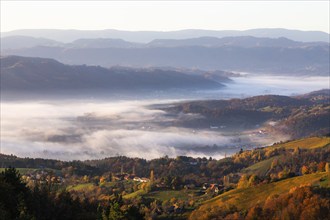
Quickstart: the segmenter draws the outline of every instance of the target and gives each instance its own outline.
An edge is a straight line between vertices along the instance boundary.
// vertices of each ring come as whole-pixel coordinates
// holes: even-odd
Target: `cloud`
[[[167,155],[173,157],[179,155],[184,155],[188,152],[192,152],[194,147],[199,146],[212,145],[217,144],[224,145],[229,143],[230,139],[213,132],[203,132],[193,133],[192,131],[184,129],[169,128],[157,131],[133,130],[115,130],[111,131],[107,130],[100,130],[84,137],[86,144],[94,149],[100,149],[110,156],[119,155],[125,155],[133,157],[143,157],[149,159]]]
[[[154,109],[150,105],[172,103],[177,100],[108,101],[90,100],[54,100],[56,101],[6,102],[1,102],[1,147],[3,153],[14,154],[24,157],[41,157],[68,160],[81,159],[103,158],[109,156],[124,155],[134,157],[141,157],[149,159],[167,155],[173,157],[178,155],[215,157],[219,158],[234,152],[242,146],[259,146],[269,144],[289,137],[283,137],[271,136],[267,137],[249,136],[248,132],[241,134],[238,138],[237,134],[223,133],[209,129],[202,130],[173,127],[175,120],[189,120],[201,117],[197,114],[188,114],[170,115],[160,110]],[[293,81],[274,77],[257,78],[259,79],[250,79],[241,78],[224,90],[213,93],[201,93],[196,99],[201,96],[207,96],[207,98],[220,98],[230,94],[235,97],[240,97],[240,93],[248,91],[245,95],[262,94],[264,90],[271,89],[276,94],[281,93],[303,93],[322,88],[329,81],[322,78],[313,78],[309,80],[296,80],[294,86],[288,87],[288,83]]]
[[[145,107],[154,102],[134,102],[121,102],[109,103],[105,102],[87,103],[80,102],[70,103],[66,102],[28,103],[5,103],[3,106],[1,127],[3,152],[8,153],[14,153],[21,156],[26,156],[69,159],[80,159],[101,158],[108,156],[124,155],[134,157],[140,157],[151,159],[166,155],[173,157],[180,155],[194,155],[194,153],[207,156],[207,147],[204,155],[202,147],[208,145],[212,146],[215,144],[223,146],[230,143],[231,139],[213,131],[195,131],[190,129],[171,127],[169,122],[175,120],[175,116],[169,116],[165,112]],[[188,114],[178,116],[178,118],[195,118],[201,116]],[[222,152],[221,147],[217,153]],[[201,147],[196,152],[197,146]]]

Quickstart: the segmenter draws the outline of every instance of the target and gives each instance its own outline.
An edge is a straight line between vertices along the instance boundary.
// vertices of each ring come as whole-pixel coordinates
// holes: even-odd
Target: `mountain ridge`
[[[250,35],[258,37],[286,37],[293,40],[302,41],[322,41],[329,42],[329,33],[318,31],[311,31],[293,30],[281,28],[259,28],[257,29],[250,29],[241,31],[237,30],[212,30],[190,29],[171,31],[124,31],[112,29],[98,30],[73,30],[45,29],[24,29],[5,32],[1,32],[1,36],[19,35],[23,35],[48,38],[49,37],[54,40],[69,42],[81,38],[77,36],[85,36],[88,38],[92,36],[93,38],[104,37],[121,38],[124,40],[136,42],[145,43],[157,38],[168,38],[177,39],[206,36],[221,37],[229,36]]]
[[[92,66],[80,65],[72,66],[61,63],[53,59],[24,57],[16,56],[1,56],[1,87],[2,91],[36,91],[77,90],[81,89],[88,90],[102,89],[110,91],[118,90],[122,91],[147,90],[187,89],[192,90],[199,89],[204,87],[210,89],[223,87],[223,84],[205,78],[201,76],[185,74],[181,72],[168,70],[152,69],[112,68],[108,69],[98,66]]]
[[[231,46],[215,47],[190,46],[184,47],[159,47],[137,48],[70,48],[39,46],[31,48],[12,50],[7,51],[2,55],[14,55],[32,57],[37,57],[52,58],[64,63],[74,65],[99,65],[105,67],[110,67],[115,65],[136,67],[163,67],[170,66],[180,68],[193,68],[209,70],[218,70],[242,72],[248,72],[277,74],[318,75],[329,76],[329,46],[317,46],[290,48],[286,47],[254,47],[248,48]]]
[[[14,36],[1,37],[1,50],[4,51],[12,49],[29,48],[39,46],[45,46],[69,48],[73,47],[78,48],[133,48],[164,47],[183,47],[192,46],[215,47],[229,46],[244,47],[297,47],[320,46],[324,46],[329,45],[329,43],[323,42],[304,42],[296,41],[283,37],[274,38],[266,37],[243,36],[221,37],[212,37],[208,36],[191,38],[177,39],[155,39],[146,43],[138,43],[121,39],[122,38],[80,38],[68,43],[53,40],[46,38],[40,38],[16,35]]]

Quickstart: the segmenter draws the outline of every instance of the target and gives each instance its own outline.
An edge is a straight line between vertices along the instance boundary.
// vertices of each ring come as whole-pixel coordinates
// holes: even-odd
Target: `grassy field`
[[[293,149],[297,147],[301,148],[302,149],[313,149],[325,147],[329,147],[330,145],[330,137],[312,137],[310,138],[303,139],[287,142],[289,143],[278,144],[268,147],[269,148],[285,147],[285,148],[289,149]],[[272,163],[274,159],[279,158],[279,156],[275,156],[275,157],[270,158],[257,163],[250,166],[242,170],[243,173],[250,174],[257,174],[255,175],[261,176],[265,175],[270,168]]]
[[[105,187],[105,188],[109,187],[113,187],[115,184],[115,182],[107,182],[102,184],[101,184],[98,186],[96,186],[92,183],[84,183],[75,185],[71,185],[67,187],[68,192],[69,191],[71,190],[80,191],[89,191],[99,187],[99,186],[101,187]]]
[[[270,168],[272,163],[274,159],[279,158],[279,156],[275,156],[271,158],[270,158],[254,164],[242,170],[243,173],[250,174],[255,174],[259,176],[264,176]]]
[[[146,193],[143,189],[139,189],[141,190],[138,190],[134,192],[123,196],[124,199],[128,199],[135,198],[135,197],[145,195]]]
[[[161,201],[169,200],[173,198],[179,199],[182,200],[188,200],[192,198],[200,198],[201,196],[198,192],[200,191],[198,190],[165,190],[149,192],[148,193],[141,189],[137,191],[123,196],[123,198],[128,199],[133,198],[139,196],[143,196],[144,198],[155,199]]]
[[[252,187],[240,189],[234,189],[212,199],[205,202],[206,207],[215,206],[229,205],[230,204],[234,205],[240,209],[247,209],[250,207],[263,202],[271,195],[277,195],[288,192],[292,187],[309,184],[315,185],[319,185],[325,187],[330,187],[329,180],[329,173],[321,172],[323,173],[317,173],[296,177],[268,184],[263,185],[256,187]]]
[[[99,185],[102,187],[107,187],[105,188],[110,187],[114,187],[116,184],[116,182],[106,182]]]
[[[182,200],[188,200],[195,197],[198,197],[197,191],[195,190],[166,190],[162,191],[156,191],[148,193],[145,197],[148,198],[156,199],[162,201],[169,200],[173,198],[179,199]]]
[[[280,147],[284,147],[288,149],[293,149],[297,147],[304,149],[310,149],[321,148],[326,146],[330,146],[330,137],[310,137],[312,138],[298,139],[300,140],[291,141],[287,143],[279,144],[273,145],[275,146],[270,146],[270,148]]]
[[[88,191],[92,190],[97,186],[95,186],[91,183],[83,183],[85,184],[80,184],[68,186],[67,189],[69,191],[73,190],[78,191]]]

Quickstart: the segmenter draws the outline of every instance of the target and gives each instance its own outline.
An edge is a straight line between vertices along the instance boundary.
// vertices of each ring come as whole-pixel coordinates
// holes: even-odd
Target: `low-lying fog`
[[[260,77],[251,76],[235,78],[233,83],[227,84],[227,88],[216,91],[200,91],[183,98],[160,98],[118,101],[95,99],[64,100],[12,101],[1,101],[1,153],[12,154],[23,157],[40,157],[67,160],[102,158],[111,156],[122,155],[133,157],[141,157],[149,159],[166,155],[173,157],[179,155],[215,157],[219,158],[237,151],[241,146],[248,147],[270,144],[288,137],[258,136],[250,136],[249,131],[242,133],[229,133],[219,129],[207,129],[203,130],[174,127],[170,124],[172,120],[177,120],[177,116],[169,115],[160,110],[151,109],[148,105],[164,103],[170,103],[190,99],[224,99],[236,97],[240,98],[254,95],[267,94],[291,95],[305,93],[329,87],[329,77],[299,78],[266,76]],[[188,115],[187,117],[201,117],[197,115]]]

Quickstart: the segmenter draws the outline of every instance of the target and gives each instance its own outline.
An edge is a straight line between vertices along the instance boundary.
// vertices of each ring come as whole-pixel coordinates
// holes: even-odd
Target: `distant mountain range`
[[[66,92],[79,91],[83,92],[98,91],[121,91],[132,92],[146,90],[161,91],[159,90],[178,89],[192,90],[201,89],[218,89],[224,86],[221,83],[208,79],[203,76],[185,74],[181,72],[169,70],[151,69],[113,68],[108,69],[97,66],[88,66],[84,65],[76,66],[65,65],[52,59],[35,58],[12,56],[1,57],[1,92],[38,92],[47,93]]]
[[[230,46],[250,48],[253,47],[301,47],[314,46],[321,45],[319,46],[330,45],[325,42],[302,42],[294,41],[284,37],[276,38],[255,37],[249,36],[238,36],[236,37],[225,37],[221,38],[211,37],[206,37],[183,39],[178,40],[176,39],[158,39],[154,40],[147,44],[150,47],[179,47],[194,46],[213,47],[217,47]]]
[[[28,48],[40,46],[71,48],[131,48],[170,47],[188,47],[192,46],[209,47],[220,47],[229,46],[249,48],[256,47],[291,47],[289,48],[298,47],[323,46],[329,46],[329,43],[323,42],[300,42],[291,40],[283,37],[279,38],[261,38],[249,36],[227,37],[222,38],[212,37],[205,37],[182,39],[156,39],[148,43],[135,43],[126,41],[121,39],[103,38],[92,38],[88,39],[82,38],[69,43],[65,43],[44,38],[38,38],[26,36],[10,36],[1,38],[1,50],[6,52],[6,50]]]
[[[232,30],[223,30],[219,31],[213,30],[203,30],[193,29],[174,31],[160,32],[162,31],[124,31],[111,29],[103,30],[69,30],[47,29],[32,29],[18,30],[7,32],[2,32],[0,37],[15,36],[19,35],[24,36],[28,36],[40,38],[46,38],[62,42],[71,42],[78,39],[85,38],[108,38],[121,39],[128,41],[142,43],[146,43],[156,39],[181,39],[205,37],[204,36],[222,38],[232,36],[248,36],[272,38],[277,38],[284,37],[292,40],[305,42],[320,41],[329,42],[329,34],[321,31],[309,31],[291,30],[279,28],[263,28],[259,29],[254,29],[242,31]]]
[[[209,71],[222,70],[226,71],[249,72],[268,74],[313,75],[329,76],[329,41],[309,41],[305,39],[305,42],[292,40],[286,37],[290,35],[309,37],[307,36],[326,35],[329,39],[329,34],[316,32],[305,32],[281,29],[257,29],[239,32],[188,30],[173,32],[126,32],[111,30],[98,31],[54,30],[22,30],[2,34],[1,43],[1,54],[33,57],[51,58],[70,65],[98,65],[108,68],[114,66],[125,66],[137,68],[144,68],[155,67],[168,68],[203,69]],[[150,36],[150,41],[143,43],[136,43],[140,36]],[[71,42],[65,42],[62,36],[71,36]],[[14,36],[10,34],[26,34],[26,36]],[[218,38],[227,34],[231,34],[234,36]],[[247,36],[235,36],[239,34]],[[180,39],[184,36],[189,38]],[[264,37],[271,36],[276,38]],[[309,39],[320,40],[316,38]]]
[[[1,55],[16,55],[21,56],[51,58],[70,65],[99,65],[105,67],[117,66],[116,65],[142,68],[151,67],[159,67],[194,68],[208,70],[219,70],[243,72],[250,72],[266,74],[301,75],[318,75],[329,76],[329,45],[317,45],[315,46],[293,47],[268,47],[264,46],[250,47],[227,46],[217,47],[192,46],[178,47],[140,47],[120,48],[116,47],[106,48],[73,47],[41,46],[11,50],[7,50]]]

